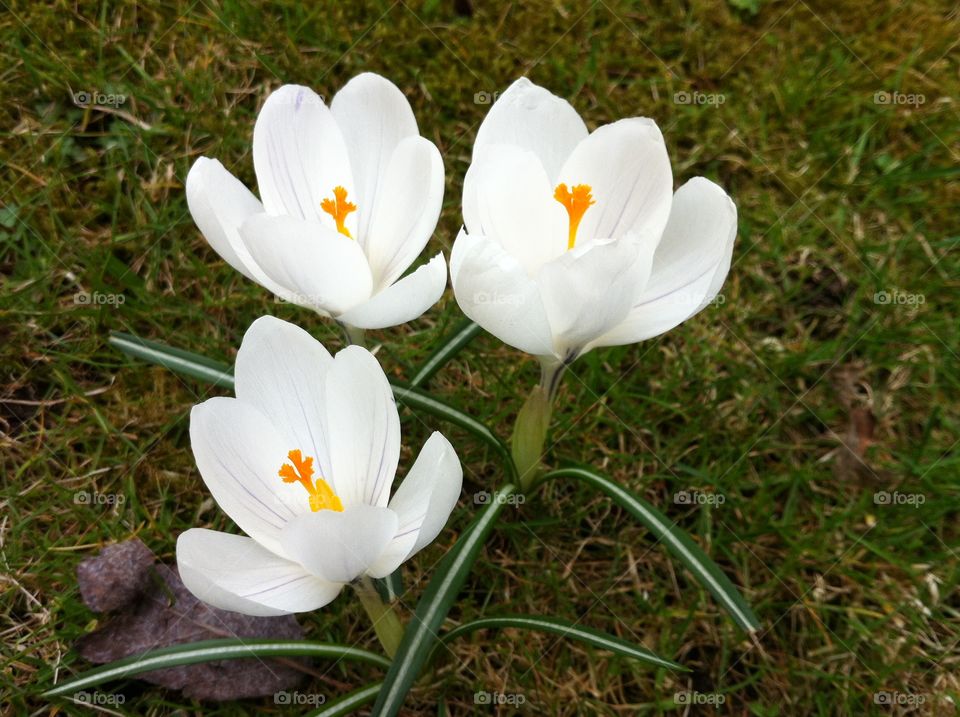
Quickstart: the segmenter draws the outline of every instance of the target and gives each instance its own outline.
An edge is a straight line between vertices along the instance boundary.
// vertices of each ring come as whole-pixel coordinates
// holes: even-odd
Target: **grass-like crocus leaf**
[[[445,336],[442,342],[431,354],[418,370],[409,383],[411,387],[416,388],[422,386],[428,381],[448,362],[452,359],[483,330],[479,325],[469,319],[458,325],[449,335]]]
[[[391,664],[385,657],[363,649],[337,644],[290,640],[254,640],[220,639],[183,644],[151,651],[113,662],[83,673],[58,685],[42,694],[46,697],[60,696],[115,680],[127,678],[154,670],[204,662],[234,659],[303,656],[360,661],[386,668]]]
[[[220,387],[233,388],[234,380],[231,366],[198,354],[172,347],[162,343],[144,339],[128,333],[112,332],[108,342],[122,352],[150,363],[162,366],[176,373],[196,378]]]
[[[446,404],[419,390],[394,384],[392,388],[397,401],[412,409],[428,413],[444,421],[460,427],[492,447],[499,455],[510,480],[516,480],[516,471],[509,449],[503,441],[499,438],[484,424],[465,413]]]
[[[480,552],[508,497],[516,489],[509,483],[499,490],[496,498],[484,508],[460,537],[437,567],[417,606],[416,610],[405,631],[403,639],[384,681],[373,711],[378,717],[392,717],[398,714],[409,690],[419,675],[435,646],[438,632]]]
[[[177,373],[195,378],[226,388],[234,388],[234,377],[230,366],[194,353],[171,347],[162,343],[141,338],[127,333],[113,332],[109,340],[110,344],[127,354],[150,363],[162,366]],[[509,449],[487,426],[466,413],[452,407],[415,388],[391,384],[396,400],[414,410],[423,411],[465,430],[491,447],[498,453],[511,481],[515,478],[515,470]]]
[[[403,594],[403,589],[402,566],[397,568],[394,572],[382,579],[377,579],[373,581],[379,595],[386,602],[391,603],[397,600]]]
[[[517,628],[552,633],[568,639],[575,640],[628,657],[654,665],[675,670],[688,671],[682,665],[660,657],[647,649],[615,636],[558,618],[550,616],[511,615],[478,619],[460,625],[442,636],[441,642],[446,643],[472,631],[483,629]]]
[[[564,468],[547,473],[540,481],[558,478],[568,478],[582,481],[604,492],[651,531],[694,575],[698,580],[730,614],[736,623],[745,630],[752,632],[760,628],[759,620],[739,591],[720,569],[688,535],[653,506],[608,477],[583,468]]]
[[[307,717],[341,717],[352,713],[360,707],[374,700],[380,691],[382,683],[377,682],[354,691],[328,704],[324,705],[321,709],[308,713]]]

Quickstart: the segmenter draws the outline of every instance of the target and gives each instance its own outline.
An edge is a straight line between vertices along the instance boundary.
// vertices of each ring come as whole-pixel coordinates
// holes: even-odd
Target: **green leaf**
[[[403,588],[402,565],[392,573],[384,578],[378,579],[374,579],[374,584],[378,593],[383,601],[389,603],[395,602],[403,593]]]
[[[126,678],[153,670],[197,663],[232,659],[284,657],[289,656],[308,656],[365,662],[386,668],[391,664],[385,657],[369,651],[343,645],[291,640],[282,641],[258,639],[222,639],[183,644],[151,651],[119,660],[83,673],[43,693],[44,698],[59,696],[111,681]]]
[[[203,380],[214,385],[226,388],[234,388],[232,368],[228,365],[191,352],[171,347],[163,343],[147,340],[128,333],[112,332],[108,342],[122,352],[150,363],[162,366],[174,372]]]
[[[306,717],[339,717],[350,714],[358,708],[374,700],[381,689],[382,683],[375,683],[359,689],[344,696],[316,711],[309,713]]]
[[[416,388],[426,383],[447,363],[451,360],[474,338],[484,330],[473,321],[467,320],[457,327],[450,335],[446,336],[440,345],[432,352],[430,356],[413,377],[409,383],[411,387]]]
[[[494,500],[483,509],[442,560],[426,588],[406,629],[401,644],[384,681],[373,711],[379,717],[392,717],[398,714],[409,690],[419,675],[436,643],[436,635],[466,579],[501,511],[506,503],[506,498],[515,491],[515,486],[508,484],[499,490],[500,500]]]
[[[540,616],[512,615],[478,619],[462,624],[444,635],[440,638],[443,643],[449,642],[464,634],[481,629],[520,628],[552,633],[651,664],[675,670],[689,671],[680,664],[660,657],[642,647],[617,637],[555,617]]]
[[[577,468],[564,468],[547,473],[542,480],[554,478],[571,478],[580,480],[603,491],[643,524],[692,572],[697,579],[725,608],[740,627],[751,632],[760,629],[760,622],[739,591],[720,569],[686,533],[677,527],[663,514],[650,504],[609,478],[585,469]]]
[[[143,339],[131,334],[115,332],[110,335],[109,343],[123,352],[147,362],[163,366],[177,373],[206,381],[225,388],[234,388],[234,377],[229,366],[194,353],[171,347],[162,343]],[[459,426],[492,447],[499,455],[510,480],[515,479],[516,471],[508,447],[485,425],[471,416],[448,405],[417,389],[391,384],[396,399],[410,408],[428,413],[446,422]]]
[[[444,421],[462,428],[489,445],[500,455],[503,464],[508,473],[509,480],[516,480],[516,470],[511,457],[509,448],[485,425],[471,416],[448,405],[419,390],[393,384],[393,390],[397,401],[412,409],[428,413]]]

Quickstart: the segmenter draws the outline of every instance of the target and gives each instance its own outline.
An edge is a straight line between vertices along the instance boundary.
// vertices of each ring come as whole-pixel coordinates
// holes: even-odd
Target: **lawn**
[[[948,3],[814,0],[647,3],[621,1],[278,3],[214,0],[131,3],[4,2],[0,21],[3,97],[0,137],[0,264],[2,271],[0,550],[0,702],[10,714],[90,714],[92,709],[59,699],[51,709],[37,692],[89,666],[72,647],[98,620],[79,598],[75,568],[108,544],[137,536],[163,560],[173,560],[177,534],[196,526],[231,529],[199,478],[190,449],[188,413],[202,399],[230,392],[128,358],[106,343],[111,331],[129,332],[231,363],[247,326],[265,313],[298,323],[333,350],[344,344],[337,325],[276,299],[222,262],[203,239],[187,211],[183,182],[194,159],[211,155],[253,187],[251,136],[256,113],[270,91],[285,83],[306,84],[328,99],[351,77],[363,71],[381,72],[406,92],[421,128],[445,158],[446,190],[441,220],[424,256],[449,251],[461,223],[460,196],[475,134],[496,93],[522,74],[569,100],[592,128],[622,117],[651,116],[665,133],[676,185],[701,174],[723,186],[739,207],[739,231],[730,274],[715,304],[659,339],[586,354],[568,371],[557,401],[546,464],[594,466],[653,503],[698,541],[748,599],[763,625],[753,638],[735,625],[706,591],[628,514],[586,486],[554,481],[503,513],[448,620],[449,625],[497,612],[555,614],[634,641],[692,670],[677,674],[533,631],[475,632],[459,640],[411,692],[404,715],[492,713],[474,702],[478,691],[524,696],[523,715],[777,715],[952,714],[960,692],[960,601],[958,563],[960,340],[958,281],[960,14]],[[429,391],[509,437],[514,418],[538,375],[537,362],[482,333],[431,380]],[[406,565],[401,615],[408,616],[436,564],[478,510],[471,497],[505,481],[496,455],[467,432],[403,409],[404,467],[433,430],[443,429],[464,461],[464,496],[438,541]],[[419,320],[367,336],[389,377],[407,380],[462,316],[450,290]],[[135,680],[112,685],[126,697],[119,714],[196,715],[301,714],[270,699],[202,704]],[[347,595],[301,620],[311,638],[379,648],[359,604]],[[319,664],[306,689],[332,698],[377,676],[373,667]],[[677,695],[709,695],[718,706],[687,705]],[[108,504],[77,498],[93,494],[119,496]]]

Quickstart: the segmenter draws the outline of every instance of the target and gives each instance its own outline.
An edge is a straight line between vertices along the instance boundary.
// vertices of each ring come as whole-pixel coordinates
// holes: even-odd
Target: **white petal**
[[[254,321],[245,334],[237,356],[235,370],[235,390],[238,399],[256,408],[270,421],[281,437],[288,441],[287,450],[299,449],[304,457],[314,457],[317,471],[321,477],[331,476],[332,472],[326,440],[323,434],[325,422],[325,374],[334,360],[323,345],[299,327],[271,316],[263,316]],[[330,479],[331,487],[337,492]]]
[[[590,185],[595,203],[587,210],[579,226],[578,241],[596,238],[618,238],[631,231],[651,240],[660,236],[670,213],[672,190],[672,173],[662,134],[654,122],[645,118],[629,118],[600,127],[576,147],[560,172],[558,180],[570,187],[579,184]]]
[[[245,261],[240,258],[239,252],[246,253],[237,233],[240,225],[247,217],[263,211],[263,207],[253,194],[217,160],[201,157],[192,165],[186,180],[186,191],[188,207],[197,226],[213,249],[230,265],[251,280],[259,281]]]
[[[364,329],[378,329],[398,325],[418,318],[439,300],[445,288],[447,279],[447,269],[442,254],[438,254],[427,263],[412,273],[376,294],[367,301],[340,314],[337,319],[344,324]]]
[[[491,241],[482,235],[476,234],[469,234],[465,227],[461,227],[452,249],[449,264],[451,282],[455,285],[459,275],[460,268],[463,263],[464,258],[471,255],[486,241]]]
[[[563,253],[567,245],[568,216],[563,206],[553,198],[554,190],[540,161],[534,153],[508,145],[491,145],[482,158],[470,165],[464,181],[463,206],[464,222],[469,233],[493,238],[532,275],[541,265]]]
[[[719,186],[703,178],[694,178],[679,189],[674,198],[670,219],[656,251],[650,280],[624,322],[599,339],[595,344],[600,346],[628,344],[654,337],[672,329],[705,307],[718,292],[729,270],[737,226],[736,206]]]
[[[549,322],[537,286],[516,259],[507,254],[497,243],[484,236],[473,236],[462,231],[454,243],[451,255],[451,277],[457,302],[464,314],[505,343],[527,353],[535,355],[554,355],[553,340]]]
[[[353,201],[355,189],[346,144],[336,121],[321,97],[308,88],[295,85],[284,85],[269,96],[258,116],[254,131],[253,156],[260,194],[267,212],[273,215],[286,215],[323,223],[332,228],[336,226],[333,218],[321,209],[321,200],[332,196],[333,187],[342,186],[348,191],[348,200]],[[348,215],[346,225],[354,235],[357,227],[356,211]]]
[[[332,467],[332,475],[337,487],[337,493],[345,507],[362,504],[386,507],[399,458],[400,448],[400,428],[398,412],[391,388],[377,360],[363,348],[351,346],[339,351],[326,375],[327,431]]]
[[[643,298],[647,300],[678,290],[716,268],[725,258],[729,258],[736,234],[737,214],[736,207],[721,187],[702,177],[695,177],[678,189],[674,197],[670,218],[654,257],[654,267],[651,281]]]
[[[294,486],[285,484],[278,473],[290,449],[266,417],[254,408],[236,399],[217,396],[193,407],[190,416],[190,430],[191,446],[201,477],[220,508],[246,533],[269,550],[281,554],[279,535],[285,524],[308,504],[307,496],[298,494]]]
[[[556,177],[562,165],[573,149],[588,133],[584,122],[569,103],[523,77],[515,81],[495,102],[480,126],[474,145],[473,161],[480,159],[490,144],[512,144],[533,152],[539,158],[551,181]]]
[[[251,254],[268,276],[287,289],[295,303],[316,308],[335,315],[369,299],[372,288],[372,280],[366,258],[357,242],[317,222],[310,222],[286,216],[270,216],[262,214],[250,217],[241,227],[240,234]]]
[[[383,577],[390,574],[402,563],[434,540],[445,525],[458,500],[462,485],[462,467],[454,449],[442,434],[434,432],[427,441],[414,464],[390,501],[389,508],[397,514],[399,522],[396,534],[391,543],[378,560],[368,571],[373,577]]]
[[[365,239],[364,248],[369,261],[376,291],[383,289],[395,282],[419,255],[434,231],[441,210],[444,187],[443,163],[438,150],[431,142],[418,136],[403,139],[393,153],[380,184],[369,233]]]
[[[203,235],[218,254],[233,267],[249,278],[285,300],[290,300],[289,292],[267,276],[251,256],[239,235],[239,227],[249,217],[264,211],[263,206],[249,190],[217,161],[201,157],[192,166],[186,181],[186,190],[188,205],[195,222]]]
[[[404,138],[418,135],[417,123],[406,97],[392,82],[377,74],[363,73],[351,79],[332,99],[331,110],[344,138],[350,159],[356,191],[359,219],[357,236],[362,245],[367,246],[372,219],[382,201],[381,194],[394,150]],[[441,168],[441,197],[442,193],[442,172]]]
[[[342,585],[328,582],[307,573],[301,565],[276,556],[250,538],[204,529],[190,529],[178,537],[177,544],[177,565],[180,576],[187,589],[200,600],[214,607],[254,616],[272,616],[314,610],[331,602],[340,592]]]
[[[731,267],[733,242],[736,236],[736,228],[734,227],[728,251],[721,260],[713,272],[711,281],[705,292],[700,304],[695,311],[690,314],[687,318],[691,317],[703,309],[712,302],[717,296],[725,281]]]
[[[586,345],[620,323],[630,310],[649,277],[655,242],[641,240],[636,234],[629,234],[622,239],[590,243],[565,253],[559,258],[545,265],[536,278],[559,352],[568,360],[580,354]]]
[[[282,538],[283,544],[289,555],[300,563],[310,573],[330,582],[347,583],[366,573],[368,567],[378,558],[397,531],[398,520],[396,514],[388,508],[365,505],[354,505],[341,512],[322,510],[299,516],[285,528]]]

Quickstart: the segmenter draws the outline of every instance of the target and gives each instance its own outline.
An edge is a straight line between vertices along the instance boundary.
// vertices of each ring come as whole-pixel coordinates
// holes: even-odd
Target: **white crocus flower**
[[[441,207],[444,183],[442,158],[434,144],[421,136],[408,101],[397,87],[379,75],[364,73],[352,79],[334,97],[329,108],[310,88],[287,84],[271,94],[258,115],[253,138],[253,159],[261,201],[216,160],[202,157],[191,167],[186,184],[188,204],[195,222],[212,247],[234,268],[285,300],[308,307],[357,329],[386,328],[417,318],[438,300],[446,285],[446,269],[441,253],[407,277],[400,278],[421,252],[435,229]]]
[[[464,313],[507,344],[550,361],[568,362],[594,347],[627,344],[654,337],[673,328],[707,306],[717,294],[729,270],[737,221],[736,207],[721,188],[704,178],[693,178],[673,194],[671,168],[661,132],[651,119],[625,118],[590,132],[570,104],[524,78],[514,82],[492,107],[479,129],[464,187],[463,208],[465,227],[454,244],[450,265],[455,296]]]
[[[273,615],[313,610],[330,602],[348,582],[386,576],[437,536],[457,502],[463,477],[457,454],[443,435],[434,432],[391,499],[390,494],[400,455],[400,423],[392,391],[376,359],[362,347],[347,347],[333,357],[301,328],[267,315],[255,321],[245,335],[236,360],[236,398],[216,397],[194,407],[190,419],[191,444],[199,471],[215,501],[247,536],[194,528],[178,537],[177,562],[182,581],[195,596],[216,607],[252,615]]]

